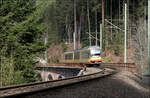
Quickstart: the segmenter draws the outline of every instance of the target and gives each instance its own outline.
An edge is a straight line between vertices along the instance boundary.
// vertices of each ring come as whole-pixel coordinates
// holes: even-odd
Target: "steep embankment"
[[[113,50],[107,50],[103,52],[102,55],[102,56],[104,60],[104,62],[106,62],[109,63],[107,62],[112,63],[119,63],[124,62],[124,53],[123,49],[119,55],[116,55]],[[135,61],[134,55],[135,51],[135,49],[131,48],[127,48],[127,62],[130,63],[134,63]]]
[[[61,44],[52,44],[48,49],[48,53],[49,63],[53,63],[62,62],[63,58],[63,55],[64,51],[69,50],[73,50],[73,44],[69,44],[65,45]],[[65,48],[65,49],[64,50],[64,48]]]

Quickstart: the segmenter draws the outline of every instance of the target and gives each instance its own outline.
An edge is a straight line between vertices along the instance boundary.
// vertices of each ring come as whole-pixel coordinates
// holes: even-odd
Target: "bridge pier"
[[[41,76],[42,80],[43,81],[47,81],[61,79],[65,77],[61,75],[56,73],[45,71],[40,71]]]

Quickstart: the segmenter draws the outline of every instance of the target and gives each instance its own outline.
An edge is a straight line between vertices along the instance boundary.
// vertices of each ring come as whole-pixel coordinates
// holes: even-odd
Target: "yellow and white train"
[[[90,46],[88,47],[87,47],[75,50],[65,52],[64,55],[64,62],[67,63],[81,63],[96,64],[100,64],[102,61],[102,59],[100,55],[101,55],[101,51],[99,47],[97,46]]]

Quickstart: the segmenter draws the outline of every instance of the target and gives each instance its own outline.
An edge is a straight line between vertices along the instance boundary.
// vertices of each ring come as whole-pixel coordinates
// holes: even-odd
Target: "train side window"
[[[90,56],[90,51],[83,51],[81,54],[81,58],[84,59],[88,59]]]
[[[75,52],[74,54],[74,58],[75,60],[79,59],[79,52]]]
[[[70,53],[65,55],[65,60],[69,60],[73,59],[73,53]]]

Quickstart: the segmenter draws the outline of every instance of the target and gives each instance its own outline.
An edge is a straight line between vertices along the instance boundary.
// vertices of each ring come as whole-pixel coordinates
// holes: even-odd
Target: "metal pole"
[[[76,16],[76,0],[74,0],[74,35],[73,33],[74,41],[74,49],[76,49],[76,40],[77,28],[77,23],[76,19],[77,21]]]
[[[47,62],[48,61],[47,54],[47,48],[45,51],[45,61]],[[46,33],[45,40],[45,46],[47,43],[47,35]]]
[[[148,65],[146,71],[145,70],[144,75],[149,76],[150,76],[150,0],[148,0]]]
[[[74,51],[76,48],[76,33],[74,31],[73,35],[74,43]]]
[[[96,17],[95,21],[96,27],[95,25],[96,29],[96,43],[95,43],[97,47],[97,10],[95,13],[95,19]]]
[[[124,30],[125,28],[124,33],[125,31],[124,36],[124,62],[125,64],[127,59],[126,54],[127,56],[126,51],[126,45],[127,47],[126,42],[127,30],[127,4],[125,2],[125,20],[124,27],[125,25]]]
[[[100,50],[102,50],[102,24],[100,24]]]
[[[104,1],[105,0],[102,0],[102,28],[104,31],[104,3],[105,5]]]

